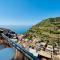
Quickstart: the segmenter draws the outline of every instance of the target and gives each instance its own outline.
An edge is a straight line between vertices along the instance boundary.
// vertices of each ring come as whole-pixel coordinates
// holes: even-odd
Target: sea
[[[21,25],[0,25],[0,28],[6,28],[11,30],[17,33],[17,34],[23,34],[28,31],[27,30],[29,30],[29,28],[31,28],[32,26],[29,25],[29,26],[22,25],[22,26]],[[4,48],[4,46],[3,45],[0,45],[0,60],[3,59],[4,60],[6,59],[6,60],[10,60],[10,58],[12,58],[12,55],[14,55],[15,52],[14,52],[14,49],[11,48],[10,50],[9,48]],[[8,56],[7,52],[10,52],[10,55]],[[4,56],[2,54],[5,54]],[[1,56],[2,56],[2,57]],[[8,56],[8,57],[7,56]],[[4,59],[3,58],[4,58]]]
[[[0,25],[1,28],[6,28],[11,30],[17,33],[18,34],[25,34],[23,33],[27,32],[27,30],[30,30],[28,29],[32,27],[32,25]]]

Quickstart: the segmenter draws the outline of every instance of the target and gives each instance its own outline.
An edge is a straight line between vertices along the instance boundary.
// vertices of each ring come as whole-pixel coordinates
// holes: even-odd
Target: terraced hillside
[[[60,46],[60,17],[55,17],[57,18],[49,18],[44,20],[33,26],[31,27],[33,28],[31,28],[26,32],[36,37],[37,38],[39,39],[36,41],[49,41],[49,44],[55,43],[55,42],[59,44]]]

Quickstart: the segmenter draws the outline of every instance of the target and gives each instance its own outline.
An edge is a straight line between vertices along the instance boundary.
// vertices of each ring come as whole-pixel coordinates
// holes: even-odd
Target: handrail
[[[23,47],[19,44],[16,43],[9,38],[5,35],[2,33],[3,38],[10,44],[20,52],[27,58],[30,60],[37,60],[37,57],[36,57],[31,53],[28,51]]]

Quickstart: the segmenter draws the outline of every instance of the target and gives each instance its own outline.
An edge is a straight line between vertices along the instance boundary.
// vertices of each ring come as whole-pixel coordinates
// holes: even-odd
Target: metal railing
[[[5,35],[2,33],[3,38],[8,42],[6,43],[8,43],[18,50],[20,52],[29,60],[37,60],[37,57],[36,57],[31,53],[28,51],[23,47],[19,44],[13,41]]]

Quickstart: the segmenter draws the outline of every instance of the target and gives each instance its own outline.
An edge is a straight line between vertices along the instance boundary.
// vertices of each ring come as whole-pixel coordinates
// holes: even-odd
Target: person
[[[0,51],[0,60],[11,60],[15,55],[15,50],[12,48],[5,48],[1,50]]]

